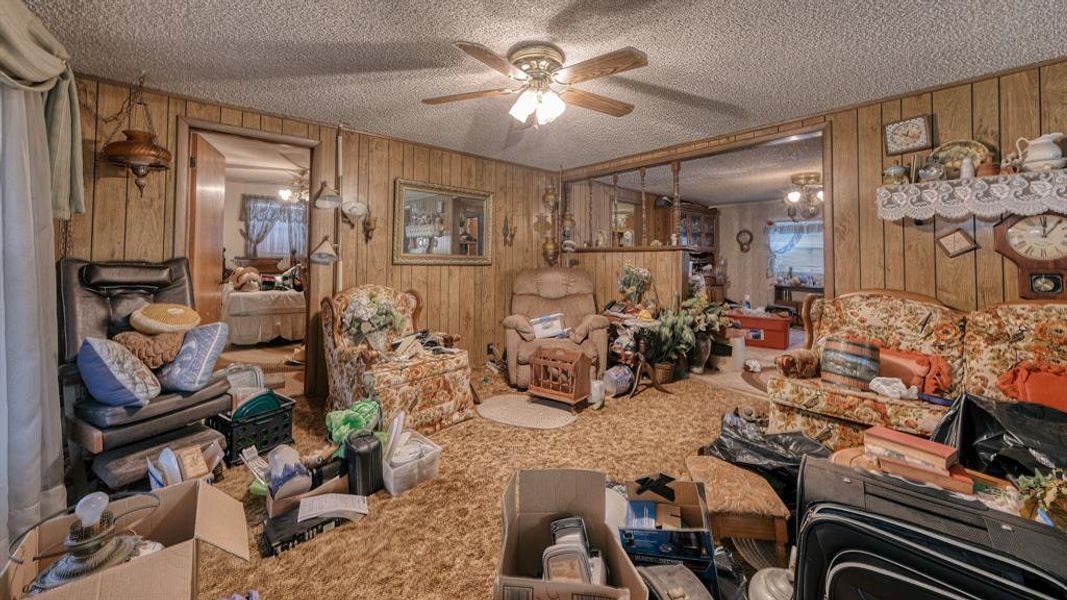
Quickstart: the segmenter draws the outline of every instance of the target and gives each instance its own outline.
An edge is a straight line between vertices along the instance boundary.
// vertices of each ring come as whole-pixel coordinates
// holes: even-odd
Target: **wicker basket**
[[[528,392],[533,395],[569,404],[573,406],[588,399],[590,392],[590,360],[581,350],[570,350],[558,348],[542,348],[537,350],[530,360],[531,374]]]

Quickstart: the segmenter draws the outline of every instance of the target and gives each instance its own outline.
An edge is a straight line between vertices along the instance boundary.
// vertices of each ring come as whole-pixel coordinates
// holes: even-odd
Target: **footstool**
[[[704,483],[709,514],[713,533],[718,537],[737,539],[767,540],[775,543],[775,552],[780,566],[784,566],[787,560],[788,526],[789,511],[767,481],[760,475],[711,456],[692,456],[685,459],[691,480]]]

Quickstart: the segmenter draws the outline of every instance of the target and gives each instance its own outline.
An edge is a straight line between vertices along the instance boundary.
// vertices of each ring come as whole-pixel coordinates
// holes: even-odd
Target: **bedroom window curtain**
[[[277,222],[280,212],[280,204],[272,198],[263,196],[243,195],[241,220],[245,223],[245,227],[241,232],[245,240],[245,256],[252,257],[257,257],[260,244],[265,240]]]
[[[67,504],[63,480],[63,460],[58,373],[58,334],[53,241],[52,179],[44,94],[0,84],[0,299],[0,453],[0,548],[6,549],[11,538]]]

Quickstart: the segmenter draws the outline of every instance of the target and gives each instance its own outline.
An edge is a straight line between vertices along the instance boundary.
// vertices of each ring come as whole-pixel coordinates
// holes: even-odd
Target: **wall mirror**
[[[491,265],[492,249],[492,193],[407,180],[397,179],[395,194],[393,264],[416,264]]]

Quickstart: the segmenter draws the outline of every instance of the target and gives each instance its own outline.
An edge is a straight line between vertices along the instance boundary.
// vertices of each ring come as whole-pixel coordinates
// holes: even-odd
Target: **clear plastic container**
[[[440,447],[418,432],[412,431],[410,439],[419,441],[425,446],[421,457],[405,464],[394,466],[390,465],[387,461],[383,461],[383,473],[385,489],[393,496],[397,496],[421,483],[437,476],[439,469]]]

